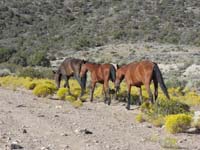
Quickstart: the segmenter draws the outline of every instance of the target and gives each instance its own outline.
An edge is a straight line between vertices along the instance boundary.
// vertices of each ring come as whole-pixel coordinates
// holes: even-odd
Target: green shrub
[[[38,66],[49,67],[50,66],[50,62],[46,55],[46,54],[47,53],[38,51],[36,52],[32,55],[31,55],[29,60],[28,61],[28,65],[34,66]]]
[[[38,68],[38,69],[31,67],[27,67],[22,69],[21,69],[18,74],[18,76],[23,77],[39,78],[47,78],[52,79],[53,77],[53,73],[51,69],[45,68]]]
[[[0,72],[0,77],[7,76],[11,74],[10,70],[8,69],[1,69]]]
[[[172,100],[157,100],[155,104],[152,107],[154,115],[155,114],[166,115],[173,114],[184,113],[188,113],[190,111],[190,107],[188,105],[178,101]]]
[[[59,90],[57,92],[57,96],[58,98],[63,100],[63,98],[64,100],[67,92],[67,89],[65,88],[59,88]]]
[[[173,133],[177,133],[185,131],[189,126],[190,128],[191,120],[192,122],[192,117],[190,115],[184,114],[177,114],[175,115],[170,115],[166,117],[165,127],[168,132]]]
[[[8,61],[9,59],[13,54],[14,52],[15,54],[16,50],[10,49],[0,48],[0,63]]]

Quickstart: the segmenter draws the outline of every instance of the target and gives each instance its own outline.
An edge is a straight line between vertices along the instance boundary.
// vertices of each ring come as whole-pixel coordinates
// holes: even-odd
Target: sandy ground
[[[163,128],[154,127],[147,123],[138,123],[135,121],[135,117],[139,112],[138,108],[127,111],[123,103],[118,103],[114,101],[110,107],[101,102],[89,103],[91,102],[85,102],[83,107],[76,109],[71,106],[67,101],[61,101],[44,98],[38,98],[34,96],[28,91],[15,91],[0,88],[0,150],[10,149],[11,143],[16,143],[21,146],[26,150],[65,150],[63,149],[70,150],[154,150],[165,149],[164,147],[170,146],[168,149],[177,149],[200,150],[200,134],[189,134],[183,133],[175,135],[167,134]],[[165,142],[167,138],[172,138],[177,140],[177,144],[171,146]],[[86,130],[91,131],[91,134],[86,134]],[[136,108],[133,105],[132,108]]]

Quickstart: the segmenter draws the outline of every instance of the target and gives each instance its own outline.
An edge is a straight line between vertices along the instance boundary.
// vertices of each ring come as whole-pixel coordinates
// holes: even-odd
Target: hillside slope
[[[11,0],[2,0],[0,3],[0,48],[5,48],[14,49],[18,51],[28,51],[28,52],[41,50],[54,51],[71,49],[80,50],[90,47],[102,46],[108,43],[119,42],[151,41],[166,42],[178,44],[189,44],[200,45],[200,2],[193,0],[127,0],[54,0],[25,0],[21,1]]]

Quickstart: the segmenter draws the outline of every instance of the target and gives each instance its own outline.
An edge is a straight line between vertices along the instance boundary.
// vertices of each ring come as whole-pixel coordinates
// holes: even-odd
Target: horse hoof
[[[130,110],[130,106],[126,106],[126,109],[129,110]]]
[[[112,102],[108,102],[108,105],[112,104],[110,103]]]

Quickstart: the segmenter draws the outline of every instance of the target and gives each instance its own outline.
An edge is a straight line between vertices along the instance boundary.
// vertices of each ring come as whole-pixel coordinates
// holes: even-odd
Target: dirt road
[[[103,102],[96,103],[85,102],[83,107],[76,109],[71,106],[67,101],[60,101],[43,98],[38,98],[34,96],[28,91],[14,91],[0,88],[0,150],[11,149],[9,148],[13,143],[20,145],[26,150],[62,150],[66,149],[73,150],[154,150],[163,149],[169,144],[165,142],[167,138],[176,139],[176,144],[172,144],[170,149],[174,148],[195,149],[200,149],[200,135],[189,135],[187,134],[169,135],[161,128],[154,127],[147,123],[137,123],[135,120],[135,116],[140,111],[136,109],[128,111],[125,108],[122,103],[113,102],[111,106],[106,106]]]

